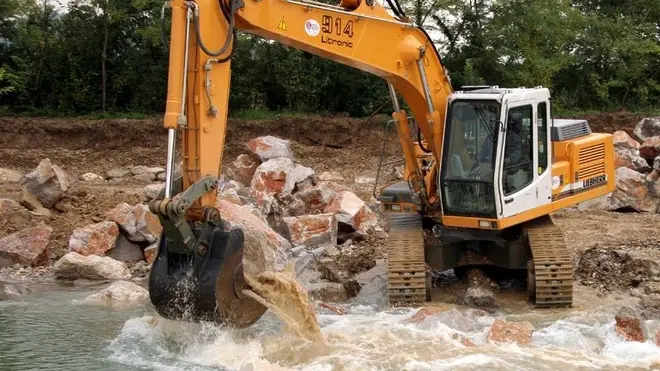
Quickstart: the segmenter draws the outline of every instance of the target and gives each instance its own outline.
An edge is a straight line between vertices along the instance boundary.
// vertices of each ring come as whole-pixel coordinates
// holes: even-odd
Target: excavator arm
[[[238,326],[246,326],[256,321],[265,309],[251,299],[240,295],[243,286],[241,261],[243,236],[240,230],[223,232],[221,216],[216,208],[215,183],[220,174],[226,132],[232,55],[238,29],[380,76],[389,84],[395,109],[393,115],[406,163],[406,177],[422,205],[438,204],[436,181],[441,157],[443,128],[447,98],[452,92],[450,81],[434,46],[426,33],[405,20],[392,16],[380,5],[372,0],[343,0],[339,6],[301,0],[171,0],[172,18],[167,100],[164,125],[168,130],[168,151],[165,193],[150,203],[151,210],[159,216],[164,231],[150,281],[151,300],[161,314],[168,317],[208,318]],[[408,105],[432,158],[430,166],[420,169],[407,112],[400,109],[395,91],[399,93]],[[174,159],[179,133],[183,166],[182,177],[174,179]],[[192,287],[186,295],[179,294],[183,286]],[[233,313],[230,308],[241,308],[242,314]]]

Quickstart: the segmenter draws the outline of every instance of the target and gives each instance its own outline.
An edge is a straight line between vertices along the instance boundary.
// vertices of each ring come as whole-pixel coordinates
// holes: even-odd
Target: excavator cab
[[[437,196],[442,201],[435,205],[416,203],[415,208],[409,206],[416,200],[415,189],[401,182],[382,188],[380,198],[393,226],[390,238],[389,294],[391,302],[418,303],[429,295],[429,283],[424,284],[424,273],[428,279],[429,270],[461,269],[473,266],[493,266],[517,277],[527,271],[528,293],[537,306],[570,306],[572,302],[572,262],[562,234],[549,217],[552,212],[587,199],[607,194],[614,189],[613,175],[614,169],[612,135],[593,133],[585,120],[552,120],[550,113],[550,91],[545,88],[527,88],[505,89],[496,86],[454,92],[448,97],[441,165],[437,180]],[[421,214],[422,220],[415,228],[425,229],[426,233],[416,232],[399,221],[403,214],[411,215],[411,208]]]
[[[550,128],[547,124],[550,93],[547,89],[499,89],[495,88],[457,92],[449,99],[445,132],[445,143],[440,178],[440,186],[444,215],[498,219],[498,216],[508,216],[551,203],[551,178],[548,166],[549,154],[548,147]]]

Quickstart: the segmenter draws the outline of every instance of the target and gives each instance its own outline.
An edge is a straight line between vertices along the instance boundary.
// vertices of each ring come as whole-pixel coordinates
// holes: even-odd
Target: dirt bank
[[[48,158],[75,177],[87,172],[104,173],[109,169],[134,165],[163,166],[165,161],[166,132],[162,127],[161,117],[141,120],[97,120],[22,118],[0,118],[0,166],[25,172],[31,170],[44,158]],[[382,144],[384,118],[380,117],[370,121],[340,117],[334,118],[309,117],[259,121],[230,120],[225,151],[225,164],[246,151],[245,144],[249,139],[262,135],[274,135],[291,140],[293,152],[299,163],[313,168],[318,172],[335,171],[341,174],[345,180],[339,182],[355,190],[360,197],[369,202],[373,183],[355,183],[356,176],[374,177]],[[635,249],[642,254],[656,254],[660,241],[660,216],[630,213],[614,213],[598,211],[563,211],[555,215],[557,221],[562,227],[577,262],[585,250],[594,247],[616,250]],[[54,228],[50,248],[52,259],[61,256],[67,248],[69,236],[74,228],[102,220],[105,213],[120,202],[134,204],[145,199],[142,190],[144,184],[108,183],[98,185],[78,183],[71,193],[70,208],[64,212],[53,210],[49,217],[27,215],[0,220],[0,238],[32,223],[43,220]],[[587,117],[595,131],[632,130],[640,117],[625,112]],[[19,186],[1,186],[0,196],[18,199]],[[392,134],[387,148],[393,159],[400,154],[398,143]],[[579,274],[579,279],[585,282],[594,273],[587,270]],[[382,256],[382,245],[375,249],[376,258]],[[625,287],[624,283],[610,282],[610,286]],[[393,170],[385,168],[386,175]]]

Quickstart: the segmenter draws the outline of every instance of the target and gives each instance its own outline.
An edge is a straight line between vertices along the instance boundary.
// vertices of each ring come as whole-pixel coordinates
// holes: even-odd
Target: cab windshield
[[[448,112],[442,170],[443,201],[445,214],[455,215],[495,217],[494,168],[500,110],[500,104],[494,101],[458,100],[452,103]]]

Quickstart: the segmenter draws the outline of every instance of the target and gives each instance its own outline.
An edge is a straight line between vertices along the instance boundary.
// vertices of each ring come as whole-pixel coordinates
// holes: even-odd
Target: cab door
[[[503,142],[501,147],[499,183],[498,191],[501,202],[501,217],[506,218],[551,202],[551,179],[549,167],[549,150],[548,101],[528,100],[509,105],[505,117],[505,129]]]

